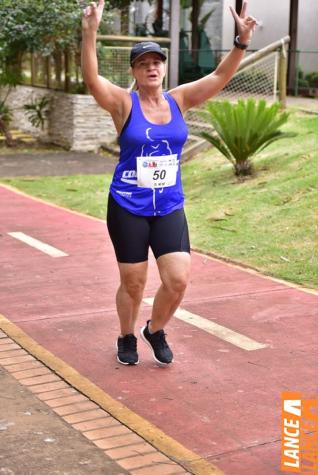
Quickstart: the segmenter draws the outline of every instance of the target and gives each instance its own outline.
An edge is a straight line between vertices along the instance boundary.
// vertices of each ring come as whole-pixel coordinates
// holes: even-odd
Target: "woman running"
[[[180,304],[188,282],[190,270],[190,247],[187,222],[184,211],[184,196],[181,183],[180,162],[182,148],[187,138],[187,127],[183,117],[187,110],[200,104],[214,96],[227,84],[237,70],[256,24],[256,19],[246,14],[247,2],[243,3],[240,16],[230,7],[238,32],[233,48],[220,63],[214,72],[196,81],[181,85],[167,92],[163,91],[162,83],[166,73],[166,55],[159,44],[149,41],[136,44],[131,50],[130,59],[131,70],[138,90],[131,92],[117,86],[98,74],[98,65],[96,51],[96,37],[104,6],[104,0],[99,0],[98,5],[92,3],[85,9],[82,21],[82,70],[84,81],[99,105],[111,114],[119,138],[120,156],[110,188],[107,215],[107,225],[116,255],[120,276],[120,284],[116,296],[116,303],[120,326],[120,334],[117,341],[117,360],[124,365],[134,365],[139,363],[135,327],[147,277],[148,251],[150,247],[156,260],[161,280],[161,284],[154,298],[151,317],[141,331],[141,337],[150,348],[156,363],[166,366],[173,361],[173,354],[166,340],[164,329]]]

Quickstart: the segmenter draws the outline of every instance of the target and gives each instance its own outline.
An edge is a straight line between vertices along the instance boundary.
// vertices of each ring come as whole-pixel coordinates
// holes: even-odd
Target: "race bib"
[[[137,157],[137,186],[144,188],[163,188],[176,185],[176,180],[178,168],[178,161],[177,154],[171,154],[173,155],[153,156],[145,156]]]

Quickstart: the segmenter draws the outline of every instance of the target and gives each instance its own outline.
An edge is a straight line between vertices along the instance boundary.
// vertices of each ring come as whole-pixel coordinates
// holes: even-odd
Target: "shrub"
[[[34,127],[41,127],[42,131],[44,129],[44,125],[47,113],[48,113],[49,99],[45,96],[40,99],[33,101],[29,104],[25,104],[23,107],[29,120]]]
[[[318,71],[314,71],[306,75],[305,78],[308,82],[310,88],[311,87],[318,88]]]
[[[253,167],[250,159],[256,154],[275,141],[282,138],[294,136],[296,134],[283,132],[279,129],[288,119],[289,114],[286,112],[281,112],[279,102],[268,106],[264,99],[257,102],[252,97],[247,100],[239,100],[235,105],[228,101],[216,102],[208,102],[206,109],[206,114],[201,114],[214,127],[216,134],[211,134],[203,131],[200,135],[215,146],[232,164],[234,168],[235,175],[239,176],[250,175],[253,173]]]

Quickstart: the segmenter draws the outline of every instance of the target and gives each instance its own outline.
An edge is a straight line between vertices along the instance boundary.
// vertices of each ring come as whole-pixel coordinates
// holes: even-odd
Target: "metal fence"
[[[85,93],[85,88],[82,78],[80,66],[80,60],[79,55],[74,53],[65,53],[53,56],[44,57],[38,54],[25,54],[23,61],[23,84],[77,93]],[[132,77],[129,71],[130,66],[129,61],[130,47],[118,46],[107,46],[99,44],[97,50],[99,69],[100,74],[108,79],[115,84],[121,87],[126,88],[130,87],[132,81]],[[257,73],[257,67],[251,67],[249,73],[241,73],[225,90],[223,94],[229,96],[231,90],[237,89],[251,94],[255,93],[268,95],[272,92],[273,72],[273,60],[267,59]],[[192,67],[191,72],[191,79],[194,80],[202,77],[212,71],[212,68],[207,68],[203,71],[199,68]],[[219,62],[226,51],[221,51],[219,50],[214,52]],[[167,74],[164,81],[164,88],[167,89],[169,80],[168,74],[169,66],[167,64]],[[185,82],[185,76],[180,75],[180,83]],[[214,64],[214,69],[217,65],[217,60]],[[167,49],[163,49],[168,53]]]
[[[249,65],[241,71],[238,71],[232,79],[222,91],[218,95],[215,99],[226,99],[231,101],[235,101],[239,98],[253,97],[258,99],[263,98],[272,101],[276,101],[278,93],[278,75],[279,53],[275,51],[260,59],[255,63]],[[207,128],[202,118],[202,108],[195,108],[188,111],[186,117],[187,122],[190,127],[192,134],[199,135],[203,129],[210,131],[210,127]]]
[[[221,92],[218,96],[223,98],[232,99],[239,97],[243,98],[252,96],[256,98],[264,98],[272,100],[277,100],[277,91],[279,54],[276,50],[255,63],[248,66],[241,71],[238,71],[228,84]]]
[[[23,84],[76,93],[85,93],[86,89],[83,83],[80,66],[80,52],[60,52],[45,58],[38,54],[26,54],[23,59]],[[219,97],[233,98],[235,96],[250,96],[271,98],[275,100],[277,95],[278,65],[279,61],[277,50],[257,62],[247,67],[243,71],[239,71],[222,92]],[[130,46],[107,46],[102,42],[98,42],[97,50],[100,74],[121,87],[127,88],[131,85],[132,77],[129,72],[129,58]],[[297,51],[297,65],[293,91],[294,95],[308,95],[316,98],[318,87],[318,51]],[[208,50],[205,55],[212,55],[214,59],[213,68],[191,65],[180,64],[180,83],[199,78],[207,74],[214,69],[227,51],[214,51]],[[164,84],[164,89],[168,88],[169,79],[167,74]],[[184,57],[184,51],[180,50],[180,62]],[[200,54],[204,56],[205,52],[201,50]]]
[[[85,93],[85,87],[81,76],[80,59],[80,52],[65,51],[63,52],[57,52],[49,56],[44,56],[37,53],[26,53],[23,58],[22,65],[22,83],[28,85],[76,93]]]
[[[219,93],[218,98],[234,101],[240,98],[254,97],[258,99],[263,98],[268,100],[275,101],[279,98],[283,107],[285,106],[286,98],[286,71],[287,59],[286,48],[289,42],[289,37],[287,36],[258,51],[253,52],[246,56],[240,65],[239,69],[232,79],[223,90]],[[195,108],[188,111],[186,119],[191,128],[191,132],[196,135],[200,133],[206,125],[202,119],[203,108]]]

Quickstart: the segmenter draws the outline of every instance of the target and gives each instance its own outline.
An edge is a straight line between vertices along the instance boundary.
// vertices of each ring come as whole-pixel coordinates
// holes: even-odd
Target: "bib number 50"
[[[165,169],[161,169],[163,170],[155,170],[153,176],[153,180],[156,180],[154,181],[161,179],[159,180],[164,180],[166,176],[167,173]]]
[[[154,188],[163,188],[173,186],[175,186],[177,177],[179,163],[177,154],[171,154],[173,155],[155,156],[140,156],[136,157],[137,167],[137,187],[156,189]]]

